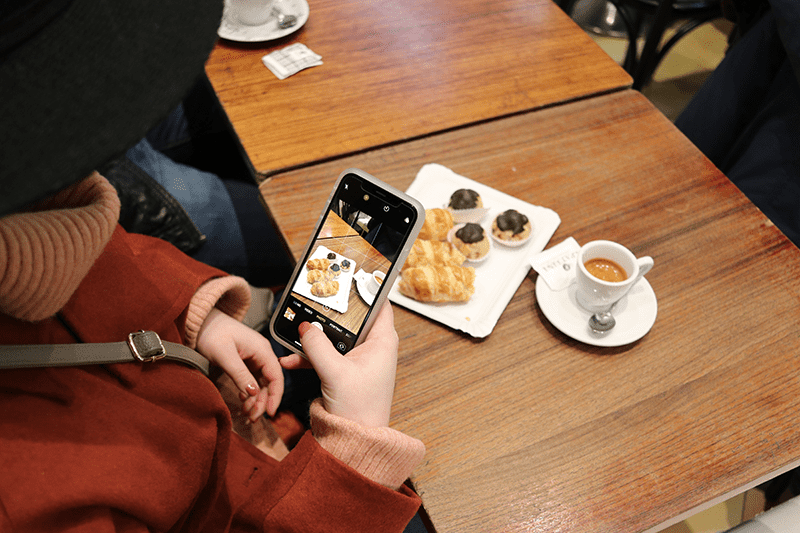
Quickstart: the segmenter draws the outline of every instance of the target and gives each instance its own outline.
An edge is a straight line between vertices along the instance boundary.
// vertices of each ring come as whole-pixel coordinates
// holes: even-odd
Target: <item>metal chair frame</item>
[[[691,2],[681,2],[674,0],[608,0],[616,7],[628,35],[628,48],[622,66],[634,78],[633,89],[640,90],[649,84],[657,67],[673,46],[681,39],[699,26],[722,16],[720,0],[698,0]],[[676,32],[664,45],[658,48],[666,30],[678,21],[682,23]],[[558,0],[558,4],[569,16],[578,0]],[[638,39],[641,33],[646,35],[643,51],[638,55]],[[649,14],[653,19],[648,29],[644,23]]]

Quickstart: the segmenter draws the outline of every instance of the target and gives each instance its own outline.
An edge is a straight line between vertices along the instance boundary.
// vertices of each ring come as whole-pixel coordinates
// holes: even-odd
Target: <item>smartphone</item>
[[[298,332],[299,324],[306,321],[321,329],[340,353],[345,354],[363,341],[401,268],[424,222],[424,209],[418,201],[361,170],[350,168],[340,175],[307,245],[300,258],[270,321],[270,330],[274,339],[291,350],[304,356]]]

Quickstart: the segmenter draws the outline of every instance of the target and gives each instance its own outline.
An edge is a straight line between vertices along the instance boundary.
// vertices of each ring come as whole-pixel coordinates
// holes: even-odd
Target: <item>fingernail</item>
[[[306,322],[302,322],[298,327],[298,331],[301,337],[312,327],[310,323]]]
[[[252,396],[256,395],[258,392],[258,388],[255,384],[251,383],[250,382],[247,386],[246,384],[246,392]]]

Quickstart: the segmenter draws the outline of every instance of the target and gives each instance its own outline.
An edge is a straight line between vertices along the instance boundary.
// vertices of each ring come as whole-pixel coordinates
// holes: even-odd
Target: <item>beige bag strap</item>
[[[209,362],[197,352],[183,345],[164,341],[153,331],[138,331],[128,335],[128,342],[67,344],[37,345],[10,345],[0,346],[0,369],[12,369],[42,367],[73,366],[130,362],[151,362],[163,358],[185,363],[209,375]]]

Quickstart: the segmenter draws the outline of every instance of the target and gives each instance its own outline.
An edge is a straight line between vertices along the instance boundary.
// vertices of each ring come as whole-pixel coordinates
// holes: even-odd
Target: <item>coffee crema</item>
[[[628,277],[627,273],[624,268],[615,262],[604,258],[595,258],[589,260],[584,263],[586,270],[593,276],[601,280],[609,282],[620,282],[625,281]]]

